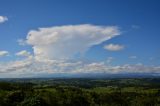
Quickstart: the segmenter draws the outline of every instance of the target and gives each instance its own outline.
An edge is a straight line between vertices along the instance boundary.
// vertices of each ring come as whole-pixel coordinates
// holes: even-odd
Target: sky
[[[57,73],[66,74],[99,73],[113,74],[130,73],[146,73],[156,75],[160,75],[160,28],[160,1],[158,0],[22,0],[0,0],[0,78],[27,77],[32,77],[57,74]]]

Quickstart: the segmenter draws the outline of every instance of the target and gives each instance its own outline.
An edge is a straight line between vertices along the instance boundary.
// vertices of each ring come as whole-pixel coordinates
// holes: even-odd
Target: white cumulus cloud
[[[9,19],[5,16],[0,16],[0,23],[3,23]]]
[[[21,45],[25,45],[27,44],[32,46],[33,50],[33,55],[29,52],[25,50],[16,53],[17,56],[22,56],[25,58],[19,58],[22,60],[17,60],[5,62],[0,62],[0,77],[5,77],[3,76],[10,77],[24,77],[29,77],[41,75],[46,74],[51,75],[49,74],[63,73],[63,74],[67,73],[71,74],[96,73],[107,73],[111,74],[130,73],[147,73],[160,74],[160,66],[149,66],[141,64],[129,65],[131,64],[117,65],[113,65],[109,64],[115,59],[112,57],[108,57],[106,61],[96,62],[88,62],[81,60],[73,60],[70,58],[78,53],[82,53],[86,52],[89,48],[95,45],[98,45],[105,41],[106,41],[118,35],[120,35],[120,32],[117,27],[111,26],[101,26],[86,24],[82,24],[84,25],[74,25],[58,26],[47,28],[41,28],[37,30],[30,30],[25,40],[18,40],[18,41]],[[124,45],[114,44],[110,44],[103,47],[106,49],[110,51],[118,51],[124,49]],[[0,57],[5,56],[9,54],[7,51],[0,51]],[[136,58],[136,56],[132,56],[129,58]]]
[[[114,37],[121,34],[117,27],[113,26],[102,26],[86,24],[81,24],[83,25],[74,25],[58,26],[47,28],[40,28],[37,30],[31,30],[28,34],[25,42],[28,44],[33,46],[34,55],[39,58],[41,57],[45,58],[54,59],[64,59],[69,58],[77,54],[78,53],[83,53],[89,49],[91,47],[95,45],[101,44],[101,43]]]
[[[10,53],[8,51],[0,51],[0,57],[6,56]]]
[[[44,74],[53,75],[59,73],[63,73],[63,74],[67,73],[69,74],[73,74],[96,73],[116,74],[127,73],[145,73],[160,74],[160,66],[148,66],[141,64],[136,64],[132,65],[128,64],[120,65],[109,65],[104,63],[106,62],[94,62],[86,63],[83,61],[78,61],[60,60],[50,60],[46,59],[38,60],[36,58],[32,57],[28,57],[25,59],[4,63],[0,63],[0,77],[4,77],[2,76],[5,75],[13,74],[16,75],[11,77],[30,77],[33,75],[37,76],[43,73]]]
[[[109,45],[105,45],[104,48],[105,49],[109,51],[119,51],[124,49],[124,46],[123,45],[115,44],[107,44]]]
[[[23,50],[15,54],[18,56],[22,56],[26,57],[31,56],[30,52],[26,51],[27,50]]]

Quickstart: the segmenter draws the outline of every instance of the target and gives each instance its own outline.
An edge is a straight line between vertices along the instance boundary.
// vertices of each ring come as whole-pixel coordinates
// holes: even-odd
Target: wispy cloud
[[[19,45],[23,46],[27,45],[26,41],[22,39],[18,39],[17,41]]]
[[[114,44],[107,44],[109,45],[105,45],[104,48],[105,49],[109,51],[119,51],[124,49],[124,45]]]
[[[140,26],[138,25],[132,25],[131,28],[134,29],[140,29]]]
[[[107,63],[108,64],[109,64],[115,59],[112,57],[108,57],[106,61]]]
[[[136,59],[138,57],[136,56],[131,56],[128,58],[132,59]]]

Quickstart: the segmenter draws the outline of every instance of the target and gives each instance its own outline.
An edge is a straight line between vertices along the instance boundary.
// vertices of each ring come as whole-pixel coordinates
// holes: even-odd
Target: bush
[[[41,97],[37,96],[34,96],[32,97],[27,98],[22,102],[17,106],[47,106],[47,105],[43,99]]]

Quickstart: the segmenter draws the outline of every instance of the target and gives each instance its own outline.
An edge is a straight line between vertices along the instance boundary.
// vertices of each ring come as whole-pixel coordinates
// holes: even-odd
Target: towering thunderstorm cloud
[[[114,37],[121,34],[117,27],[113,26],[101,26],[86,24],[82,24],[84,25],[74,25],[58,26],[47,28],[39,28],[39,30],[33,30],[29,32],[26,39],[28,39],[26,41],[28,44],[33,46],[34,53],[36,57],[40,57],[43,58],[43,57],[51,59],[67,59],[73,56],[78,53],[83,53],[89,49],[91,47],[95,45],[101,44],[101,43]]]

